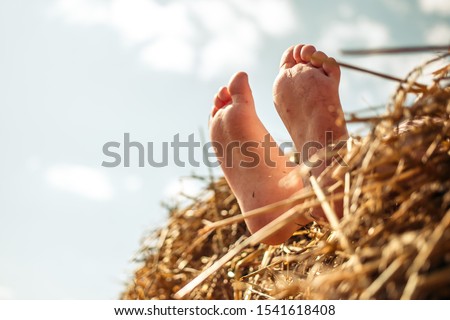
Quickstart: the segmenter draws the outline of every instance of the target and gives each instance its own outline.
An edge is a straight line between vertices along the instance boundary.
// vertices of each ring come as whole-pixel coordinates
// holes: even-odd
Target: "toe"
[[[211,115],[214,116],[218,110],[219,110],[227,105],[231,103],[231,97],[227,87],[222,87],[218,92],[215,97],[214,100],[214,104],[213,109]]]
[[[326,59],[322,66],[326,74],[337,81],[339,81],[340,77],[340,69],[339,65],[334,58],[330,58]]]
[[[301,58],[301,51],[304,46],[303,44],[299,44],[295,46],[293,54],[294,58],[296,62],[296,63],[300,63],[304,62]]]
[[[317,51],[313,53],[311,57],[311,64],[316,67],[322,67],[323,63],[327,60],[328,56],[324,53],[321,51]]]
[[[307,63],[311,61],[311,58],[314,53],[315,51],[316,53],[316,49],[314,46],[310,45],[306,45],[301,48],[300,56],[303,61]]]
[[[297,62],[296,61],[294,58],[294,46],[290,46],[283,54],[280,63],[280,69],[285,69],[293,67]]]
[[[211,113],[211,117],[212,119],[221,108],[217,107],[218,106],[213,106]]]
[[[214,105],[220,108],[221,108],[230,103],[231,99],[231,97],[227,87],[223,87],[222,86],[215,97],[214,101]]]
[[[231,98],[233,105],[247,105],[253,102],[253,98],[250,86],[249,85],[248,78],[247,74],[243,72],[238,72],[240,73],[235,74],[230,81],[228,88]]]

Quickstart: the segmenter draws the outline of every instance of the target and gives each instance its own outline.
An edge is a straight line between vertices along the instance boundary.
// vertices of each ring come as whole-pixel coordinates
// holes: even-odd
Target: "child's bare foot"
[[[340,77],[340,69],[336,61],[320,51],[316,51],[315,47],[310,45],[297,45],[286,50],[281,60],[279,74],[276,79],[273,88],[274,102],[277,110],[293,140],[298,152],[300,152],[300,161],[305,162],[318,150],[338,141],[346,140],[348,136],[338,92]],[[310,161],[311,173],[317,177],[327,167],[324,160],[320,166]],[[340,215],[342,208],[336,208],[336,212]]]
[[[256,114],[252,93],[245,73],[237,73],[230,81],[229,85],[220,89],[215,98],[210,125],[210,131],[211,141],[215,144],[216,152],[226,178],[238,200],[243,214],[249,211],[287,198],[299,190],[302,186],[296,186],[285,188],[279,186],[279,181],[294,169],[288,158],[282,154],[278,147]],[[265,215],[246,219],[247,226],[252,233],[263,227],[283,213],[288,208],[282,208]],[[263,241],[269,244],[277,244],[286,241],[299,226],[295,224],[290,224]],[[303,224],[307,223],[302,218],[296,223]]]

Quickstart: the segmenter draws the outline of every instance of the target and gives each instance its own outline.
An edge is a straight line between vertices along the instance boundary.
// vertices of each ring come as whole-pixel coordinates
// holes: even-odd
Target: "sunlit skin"
[[[302,180],[296,185],[281,187],[279,181],[297,167],[290,162],[288,157],[282,154],[267,130],[257,116],[247,74],[240,71],[232,77],[228,85],[221,88],[215,96],[210,122],[210,133],[211,141],[220,144],[222,150],[227,150],[227,146],[238,143],[241,147],[229,148],[230,152],[217,152],[224,175],[237,198],[244,216],[251,210],[286,199],[304,187]],[[305,143],[313,141],[325,146],[325,133],[331,130],[335,141],[341,138],[346,139],[347,133],[338,92],[340,77],[340,70],[336,61],[310,45],[298,45],[288,48],[283,54],[280,65],[280,70],[273,87],[273,94],[275,106],[297,149],[301,150]],[[300,216],[294,223],[290,223],[277,232],[265,238],[263,242],[269,244],[278,244],[287,240],[298,227],[309,222]],[[280,208],[261,216],[245,218],[249,231],[254,233],[281,215],[287,208]],[[322,165],[312,169],[311,173],[316,177],[326,168]],[[339,216],[343,210],[338,205],[335,209]],[[244,165],[251,163],[255,159],[261,160],[254,165]],[[274,145],[270,148],[264,148],[263,143]]]

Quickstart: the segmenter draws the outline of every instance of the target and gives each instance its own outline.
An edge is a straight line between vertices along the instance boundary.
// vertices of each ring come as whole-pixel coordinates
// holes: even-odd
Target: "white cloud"
[[[450,15],[450,1],[446,0],[419,0],[419,4],[421,9],[426,13],[434,13],[446,16]]]
[[[68,192],[74,193],[87,198],[95,200],[108,200],[112,198],[113,194],[113,188],[107,176],[102,172],[98,170],[83,166],[75,165],[57,165],[49,168],[45,173],[45,178],[48,184],[55,188]]]
[[[207,42],[198,50],[199,58],[199,65],[198,70],[199,74],[202,78],[209,79],[222,72],[227,72],[231,69],[237,70],[244,66],[249,69],[254,65],[256,54],[262,42],[262,34],[256,23],[251,19],[245,19],[227,2],[212,0],[192,1],[191,7],[203,30],[206,30],[210,36]]]
[[[194,29],[188,18],[187,6],[177,3],[172,3],[165,5],[159,5],[156,1],[144,0],[113,0],[111,3],[111,14],[109,24],[119,32],[125,40],[134,43],[143,43],[156,37],[163,38],[168,37],[186,40],[192,37]]]
[[[211,78],[215,75],[232,70],[236,71],[241,68],[250,68],[255,65],[257,52],[262,40],[254,25],[247,21],[236,21],[232,29],[235,34],[233,35],[226,33],[220,34],[203,47],[200,57],[201,59],[199,70],[200,75],[206,79]]]
[[[109,12],[107,4],[103,3],[94,2],[89,0],[58,0],[55,6],[51,8],[50,13],[54,15],[62,16],[68,23],[88,26],[95,25],[107,22],[108,18]]]
[[[177,201],[182,201],[186,199],[183,195],[190,197],[197,197],[204,186],[199,180],[191,179],[187,179],[178,179],[170,182],[165,188],[163,192],[164,197]]]
[[[450,41],[450,26],[447,24],[440,24],[436,25],[426,32],[425,38],[427,43],[429,44],[438,45],[445,45],[449,43]]]
[[[69,23],[82,26],[102,25],[110,28],[119,34],[124,44],[135,47],[139,52],[139,57],[143,63],[154,69],[183,73],[196,71],[198,75],[204,78],[211,78],[230,68],[237,69],[244,64],[249,68],[257,57],[257,52],[261,45],[263,36],[281,36],[292,32],[296,26],[292,0],[251,0],[241,1],[201,0],[185,1],[171,0],[163,3],[155,0],[115,0],[99,2],[98,0],[58,0],[50,13],[61,18]]]
[[[331,22],[330,26],[320,38],[318,45],[320,49],[326,52],[335,52],[339,49],[350,48],[362,48],[379,47],[388,44],[390,37],[390,33],[386,26],[382,24],[365,17],[359,17],[353,21],[341,21]]]
[[[192,2],[189,6],[197,19],[201,24],[205,31],[209,32],[215,35],[220,33],[227,32],[227,28],[233,28],[234,24],[238,18],[235,10],[231,7],[229,3],[223,1],[211,0],[198,0]]]
[[[157,70],[165,70],[183,73],[191,71],[195,60],[195,55],[193,47],[189,43],[179,39],[174,39],[166,38],[164,39],[160,39],[148,45],[141,50],[140,55],[141,60],[146,64]]]
[[[274,36],[280,36],[292,32],[297,25],[293,7],[289,0],[233,0],[231,1],[241,13],[242,12],[254,19],[261,30],[265,33]]]

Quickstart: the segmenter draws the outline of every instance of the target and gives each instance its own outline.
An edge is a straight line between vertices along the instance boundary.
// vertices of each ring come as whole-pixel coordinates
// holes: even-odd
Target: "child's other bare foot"
[[[339,95],[340,68],[334,59],[329,57],[321,51],[317,51],[313,45],[297,45],[286,50],[281,60],[279,74],[276,79],[273,88],[274,102],[277,110],[293,140],[297,150],[300,154],[300,161],[305,162],[319,149],[346,139],[348,135],[340,102]],[[309,164],[312,174],[317,177],[327,167],[324,160],[321,165]],[[338,206],[334,209],[339,216],[342,211]],[[320,210],[314,214],[324,215]]]
[[[237,198],[244,216],[248,211],[286,199],[300,189],[302,185],[285,188],[279,186],[279,181],[294,169],[288,158],[282,154],[278,147],[256,114],[252,93],[245,73],[237,73],[230,81],[229,85],[220,89],[215,98],[210,125],[210,132],[211,140],[215,145],[217,157],[221,164],[224,174],[230,186]],[[283,208],[264,215],[246,219],[247,225],[252,234],[263,227],[283,213],[288,208]],[[286,241],[299,226],[292,223],[264,240],[268,244],[277,244]],[[304,219],[299,219],[298,224],[305,224]]]

